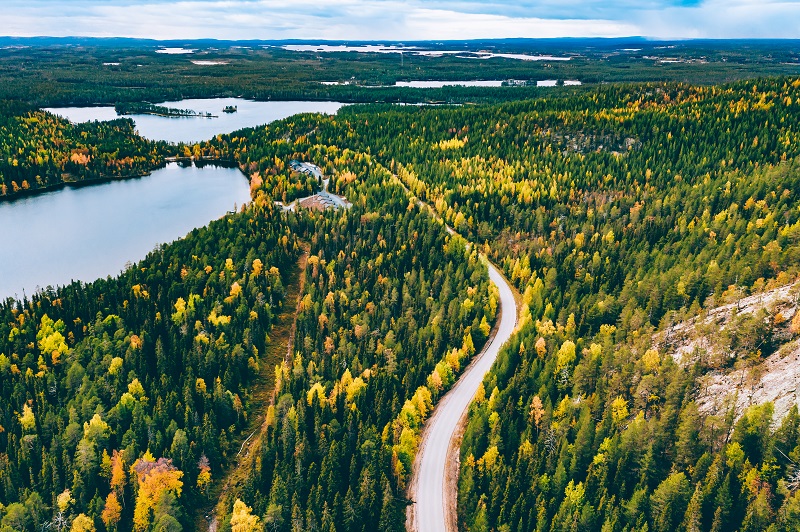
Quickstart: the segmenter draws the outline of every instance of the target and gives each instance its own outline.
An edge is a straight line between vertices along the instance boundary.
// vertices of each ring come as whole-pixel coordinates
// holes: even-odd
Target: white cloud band
[[[115,2],[50,0],[9,0],[0,4],[0,34],[26,36],[45,35],[58,36],[131,37],[165,39],[217,38],[238,40],[245,39],[395,40],[582,37],[614,37],[638,35],[667,38],[797,38],[800,1],[744,0],[683,0],[651,0],[634,3],[629,0],[616,1],[538,0],[480,2],[439,0],[434,2],[386,0],[298,0],[223,0],[151,1],[142,3],[120,0]]]

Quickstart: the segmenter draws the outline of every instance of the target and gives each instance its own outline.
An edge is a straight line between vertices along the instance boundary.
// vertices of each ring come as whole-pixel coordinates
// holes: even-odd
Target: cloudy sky
[[[0,35],[27,36],[114,36],[171,39],[209,38],[236,39],[430,40],[522,37],[530,38],[643,36],[658,38],[800,38],[800,0],[385,0],[95,0],[0,0]]]

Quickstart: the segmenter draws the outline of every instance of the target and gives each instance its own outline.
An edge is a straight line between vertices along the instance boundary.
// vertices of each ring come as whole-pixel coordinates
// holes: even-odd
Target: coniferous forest
[[[800,79],[775,77],[704,86],[670,82],[602,85],[511,102],[456,106],[352,105],[333,115],[301,115],[185,148],[194,154],[234,161],[250,180],[252,203],[153,252],[115,278],[72,284],[0,305],[0,530],[180,531],[197,529],[206,514],[216,512],[218,531],[405,530],[409,483],[424,421],[489,337],[498,315],[498,298],[482,255],[498,265],[520,294],[519,325],[470,406],[460,453],[458,515],[460,528],[471,531],[653,531],[796,530],[800,525],[800,412],[757,400],[737,411],[736,397],[753,392],[749,381],[730,391],[731,399],[710,404],[704,378],[741,372],[756,384],[769,356],[796,357],[800,314],[767,309],[754,317],[740,310],[741,299],[795,284],[800,268]],[[20,103],[0,106],[1,177],[4,195],[84,179],[123,177],[147,171],[184,148],[143,140],[128,120],[75,125]],[[318,190],[318,182],[290,168],[290,160],[314,162],[331,178],[329,189],[352,202],[350,209],[289,211],[276,204]],[[733,325],[708,332],[710,344],[681,350],[674,331],[706,319],[721,305],[734,305]],[[234,470],[242,482],[228,483]]]
[[[76,124],[18,102],[0,100],[0,200],[71,183],[82,184],[95,181],[141,176],[164,164],[164,157],[174,151],[164,143],[148,141],[136,134],[132,120],[120,119],[108,122],[91,122]]]
[[[483,246],[521,291],[525,305],[520,332],[502,354],[472,409],[462,449],[459,507],[462,524],[467,530],[733,530],[792,530],[797,524],[795,484],[799,421],[796,406],[782,419],[774,419],[770,403],[754,406],[738,418],[732,409],[701,411],[694,400],[700,375],[731,369],[738,357],[699,357],[691,364],[678,364],[667,343],[654,341],[654,333],[736,297],[793,282],[798,276],[798,140],[796,127],[800,81],[778,79],[708,88],[662,85],[606,88],[586,97],[531,101],[481,109],[399,109],[352,108],[321,123],[314,118],[314,137],[297,138],[310,144],[341,145],[373,154],[463,235]],[[768,315],[761,324],[723,341],[752,368],[779,346],[780,319]],[[221,142],[249,146],[237,156],[250,162],[266,149],[276,142],[258,131]],[[295,131],[311,131],[308,122],[295,125]],[[800,330],[794,324],[788,334],[794,339]]]

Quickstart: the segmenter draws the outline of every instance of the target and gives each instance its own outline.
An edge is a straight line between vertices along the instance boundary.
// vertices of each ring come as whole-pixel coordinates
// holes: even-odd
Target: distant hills
[[[0,47],[19,46],[39,47],[54,46],[100,46],[112,48],[139,48],[180,46],[199,48],[212,48],[234,46],[280,46],[290,44],[299,44],[362,45],[373,44],[414,46],[429,49],[462,47],[466,50],[493,49],[516,50],[544,50],[615,49],[626,46],[636,46],[645,49],[671,45],[688,48],[707,47],[716,49],[748,47],[785,50],[790,49],[800,50],[800,39],[713,39],[669,40],[655,39],[639,36],[615,38],[558,38],[540,39],[518,38],[471,40],[383,41],[296,39],[270,40],[219,40],[215,39],[179,40],[163,40],[116,37],[108,38],[86,37],[52,37],[46,36],[28,37],[0,36]]]

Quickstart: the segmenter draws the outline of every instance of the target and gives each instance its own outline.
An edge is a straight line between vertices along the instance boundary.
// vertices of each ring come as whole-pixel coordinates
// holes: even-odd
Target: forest
[[[303,115],[212,139],[190,149],[202,155],[234,160],[250,179],[253,203],[155,252],[117,277],[58,288],[0,306],[0,530],[36,530],[44,524],[63,530],[192,530],[218,484],[237,463],[237,446],[252,415],[262,417],[266,428],[243,484],[227,497],[218,530],[401,530],[405,528],[406,489],[422,426],[435,404],[486,340],[496,316],[498,300],[478,251],[500,266],[523,297],[520,328],[486,379],[471,408],[461,451],[458,519],[467,531],[795,530],[800,524],[800,415],[797,408],[775,420],[771,403],[754,406],[738,417],[732,410],[702,411],[696,402],[697,378],[708,371],[729,371],[736,358],[702,358],[682,365],[656,334],[725,302],[796,281],[800,272],[800,79],[776,77],[707,86],[668,82],[598,86],[494,105],[418,107],[373,104],[345,107],[335,116]],[[293,159],[315,162],[331,177],[330,189],[352,201],[352,209],[324,212],[283,212],[273,206],[319,186],[287,165]],[[287,285],[302,253],[307,253],[291,354],[267,361],[276,312],[289,304]],[[65,137],[52,148],[62,154],[73,137],[100,159],[106,129],[127,123],[91,124],[96,137],[31,109],[13,109],[8,127],[22,128],[20,117],[45,119]],[[777,348],[777,318],[770,315],[752,329],[759,339],[741,338],[731,344],[745,364],[754,365]],[[252,397],[266,375],[273,399],[262,412]],[[164,146],[126,137],[156,160]],[[416,198],[426,201],[458,234],[453,236]],[[40,131],[32,125],[10,139]]]
[[[327,157],[343,170],[341,181],[353,180],[346,193],[361,204],[339,216],[314,220],[306,288],[298,315],[294,358],[278,368],[276,405],[266,414],[270,429],[262,446],[260,459],[248,478],[242,494],[267,527],[296,530],[404,530],[405,489],[422,425],[434,403],[453,383],[460,370],[487,338],[497,307],[496,294],[489,287],[486,268],[460,237],[449,237],[443,226],[426,211],[410,202],[403,188],[367,155],[340,153],[328,148]]]
[[[120,119],[108,122],[90,122],[75,124],[49,113],[32,108],[27,104],[11,101],[0,101],[0,200],[7,199],[69,184],[82,184],[105,180],[141,176],[163,165],[165,156],[173,154],[176,149],[163,142],[151,142],[137,135],[132,120]]]
[[[285,271],[294,265],[300,249],[290,222],[282,219],[269,203],[260,202],[243,213],[227,216],[152,254],[118,278],[62,287],[56,292],[40,292],[27,301],[6,300],[0,308],[3,317],[0,329],[0,385],[4,399],[2,409],[0,499],[5,504],[2,525],[5,530],[38,530],[45,523],[63,530],[74,520],[88,520],[108,530],[178,530],[189,521],[183,508],[202,499],[204,489],[231,453],[230,443],[247,418],[249,386],[260,370],[274,315],[283,304]]]
[[[575,91],[574,87],[450,87],[443,89],[423,89],[391,86],[398,81],[429,80],[579,80],[585,85],[639,82],[688,82],[698,84],[718,84],[759,77],[798,75],[798,41],[693,41],[663,42],[640,39],[518,39],[487,41],[403,43],[433,52],[429,55],[343,52],[325,53],[286,50],[281,47],[289,42],[241,41],[191,41],[167,42],[102,39],[0,39],[0,100],[19,100],[43,107],[174,101],[190,98],[241,97],[258,100],[327,100],[353,103],[402,102],[495,103],[547,96],[554,92]],[[436,55],[438,50],[491,51],[515,54],[570,57],[567,61],[533,61],[499,57],[483,60],[452,54]],[[195,53],[175,55],[156,53],[163,46],[187,47]],[[347,83],[327,86],[321,82]]]
[[[250,388],[260,375],[274,377],[275,401],[264,414],[270,430],[242,495],[266,525],[304,529],[336,522],[361,523],[363,529],[402,529],[405,488],[423,419],[488,335],[498,304],[484,265],[462,239],[448,236],[443,225],[426,210],[411,203],[400,183],[387,184],[390,174],[367,156],[322,147],[319,161],[346,183],[355,207],[342,213],[315,216],[282,214],[266,198],[267,187],[254,181],[252,205],[151,254],[120,277],[39,293],[29,301],[6,301],[0,331],[0,370],[6,407],[2,409],[2,514],[0,526],[33,531],[44,524],[74,530],[192,530],[197,510],[210,502],[211,485],[237,455],[233,446],[252,411]],[[271,366],[261,355],[269,348],[272,317],[285,302],[286,276],[303,248],[308,241],[307,283],[298,311],[294,355]],[[228,527],[245,513],[241,504],[222,526]],[[300,481],[293,468],[307,472],[307,481]]]
[[[189,109],[177,109],[169,107],[155,105],[150,103],[117,103],[114,110],[120,115],[128,115],[147,114],[166,117],[212,117],[211,113],[202,113]]]
[[[346,108],[335,118],[300,117],[291,132],[254,130],[212,142],[209,149],[234,150],[240,160],[271,165],[259,156],[281,137],[300,142],[341,146],[372,155],[469,239],[481,243],[523,293],[525,308],[521,330],[484,384],[484,393],[473,407],[463,447],[459,504],[462,524],[467,530],[732,530],[792,530],[797,524],[793,477],[799,452],[796,410],[774,425],[769,404],[753,408],[739,420],[730,412],[701,413],[693,401],[693,379],[707,370],[723,370],[732,360],[709,361],[713,366],[681,367],[651,340],[654,332],[740,294],[755,293],[797,279],[800,226],[797,118],[799,80],[773,79],[709,88],[666,84],[613,87],[593,91],[592,96],[543,99],[486,108],[415,109],[367,106]],[[742,341],[748,363],[754,364],[769,353],[770,341],[758,348]]]

